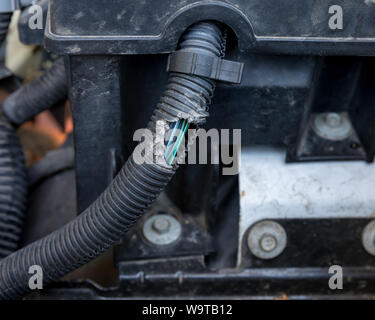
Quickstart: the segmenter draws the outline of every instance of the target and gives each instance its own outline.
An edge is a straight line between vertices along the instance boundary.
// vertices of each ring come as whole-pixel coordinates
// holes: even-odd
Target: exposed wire
[[[186,120],[185,122],[185,127],[183,124],[180,135],[177,141],[176,142],[176,147],[174,148],[174,152],[169,162],[169,165],[171,165],[173,161],[176,156],[177,153],[184,138],[186,133],[189,126],[189,124]]]
[[[190,124],[189,123],[185,118],[182,123],[178,133],[177,138],[172,147],[172,144],[175,138],[177,129],[178,129],[180,122],[180,121],[177,122],[175,126],[172,134],[169,141],[166,152],[165,153],[165,159],[170,166],[173,162],[184,138]]]
[[[180,122],[180,121],[179,119],[176,123],[172,133],[169,141],[167,147],[164,157],[166,160],[167,158],[167,157],[169,150],[172,145],[176,132]]]

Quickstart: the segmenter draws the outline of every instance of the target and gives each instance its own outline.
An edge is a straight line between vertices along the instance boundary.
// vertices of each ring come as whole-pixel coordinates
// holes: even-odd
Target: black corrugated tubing
[[[23,152],[15,131],[3,114],[0,112],[0,260],[15,252],[19,247],[20,238],[22,234],[24,222],[24,214],[26,210],[27,192],[28,187]],[[12,15],[12,13],[0,13],[0,46],[5,41]]]
[[[26,209],[27,191],[27,184],[26,171],[22,149],[20,145],[15,131],[3,114],[0,112],[0,260],[14,252],[19,248],[19,244],[24,222],[24,213]],[[12,13],[0,13],[0,46],[5,41],[9,26],[11,21]]]
[[[6,37],[11,20],[12,14],[13,13],[0,13],[0,45],[2,44]]]
[[[4,258],[17,250],[22,232],[24,220],[24,213],[26,209],[27,191],[28,184],[27,183],[26,170],[24,162],[23,152],[15,132],[12,126],[8,122],[2,114],[0,114],[0,259]]]
[[[20,125],[26,121],[31,119],[40,113],[51,108],[57,103],[67,98],[68,88],[64,62],[62,58],[61,58],[55,62],[52,67],[43,73],[40,77],[35,79],[28,84],[20,88],[10,95],[3,103],[2,109],[7,118],[15,125]]]
[[[120,240],[126,231],[134,225],[165,188],[176,171],[178,167],[160,163],[138,164],[134,161],[136,156],[134,152],[111,184],[93,204],[74,220],[60,229],[40,240],[18,251],[0,262],[0,299],[15,299],[23,297],[29,292],[28,281],[30,276],[28,272],[30,266],[39,265],[44,273],[44,281],[45,285],[57,280],[103,253]],[[207,108],[215,87],[213,81],[195,76],[191,76],[179,74],[171,74],[166,91],[155,111],[149,126],[155,132],[155,128],[152,124],[158,119],[172,121],[176,119],[188,119],[193,122],[202,122],[208,116]],[[222,56],[224,39],[222,31],[215,23],[203,22],[193,26],[185,34],[177,50],[192,50],[218,56]]]

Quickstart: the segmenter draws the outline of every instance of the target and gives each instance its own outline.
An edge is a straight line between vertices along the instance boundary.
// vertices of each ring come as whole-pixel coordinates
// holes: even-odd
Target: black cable
[[[40,240],[25,247],[0,262],[0,299],[12,299],[21,298],[29,292],[28,281],[30,276],[28,272],[30,266],[37,265],[42,268],[44,276],[44,285],[51,283],[102,254],[122,238],[125,232],[134,225],[165,188],[177,169],[164,163],[155,162],[139,164],[134,161],[141,156],[141,152],[137,148],[111,184],[98,199],[73,221],[56,231]],[[150,130],[155,134],[155,121],[162,120],[174,123],[176,119],[189,117],[191,122],[201,122],[208,116],[207,108],[215,88],[213,81],[194,76],[171,74],[166,91],[155,111],[149,126]],[[223,35],[221,30],[215,23],[199,23],[189,29],[182,39],[179,50],[194,50],[221,57],[223,46]]]
[[[18,249],[21,235],[23,230],[24,220],[24,215],[26,210],[27,194],[28,184],[23,152],[15,131],[4,115],[0,112],[0,259],[3,259]],[[0,45],[4,44],[8,30],[11,21],[12,13],[0,13]]]
[[[32,186],[49,177],[63,171],[74,168],[74,147],[64,147],[59,149],[48,152],[46,156],[28,169],[28,177],[29,185]]]
[[[4,116],[0,113],[0,259],[4,258],[18,249],[19,242],[23,227],[24,219],[24,213],[26,209],[27,191],[28,186],[23,153],[14,129],[8,122]]]
[[[67,98],[68,88],[64,62],[62,58],[61,58],[55,62],[52,67],[41,76],[28,84],[22,87],[13,93],[3,102],[2,109],[7,118],[15,125],[20,125],[26,121],[31,119],[40,113],[52,107],[57,103]]]

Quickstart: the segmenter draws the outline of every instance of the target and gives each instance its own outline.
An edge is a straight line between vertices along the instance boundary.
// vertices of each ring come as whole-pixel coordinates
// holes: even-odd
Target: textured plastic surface
[[[229,0],[207,1],[185,0],[108,0],[104,2],[100,0],[50,0],[50,15],[47,23],[46,38],[48,47],[53,50],[71,54],[138,54],[172,52],[184,30],[193,23],[204,20],[217,20],[229,26],[237,35],[240,49],[244,51],[252,51],[295,54],[375,55],[375,3],[371,1],[343,0],[316,1],[306,0],[288,0],[284,1],[274,0]],[[341,6],[343,14],[343,28],[332,30],[328,24],[333,15],[328,9],[334,5]]]

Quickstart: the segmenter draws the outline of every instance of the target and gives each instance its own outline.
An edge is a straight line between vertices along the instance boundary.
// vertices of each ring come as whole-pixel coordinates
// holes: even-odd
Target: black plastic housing
[[[374,1],[340,0],[317,1],[307,0],[289,0],[285,1],[275,0],[218,0],[214,1],[180,0],[105,0],[50,0],[50,14],[47,22],[46,39],[48,48],[59,53],[76,54],[103,54],[107,55],[161,53],[173,51],[183,31],[192,24],[204,20],[217,20],[231,28],[239,40],[240,51],[252,51],[274,53],[332,55],[360,55],[373,56],[375,52],[375,5]],[[343,15],[343,29],[330,29],[329,20],[335,14],[329,12],[329,8],[335,5],[341,6]]]

